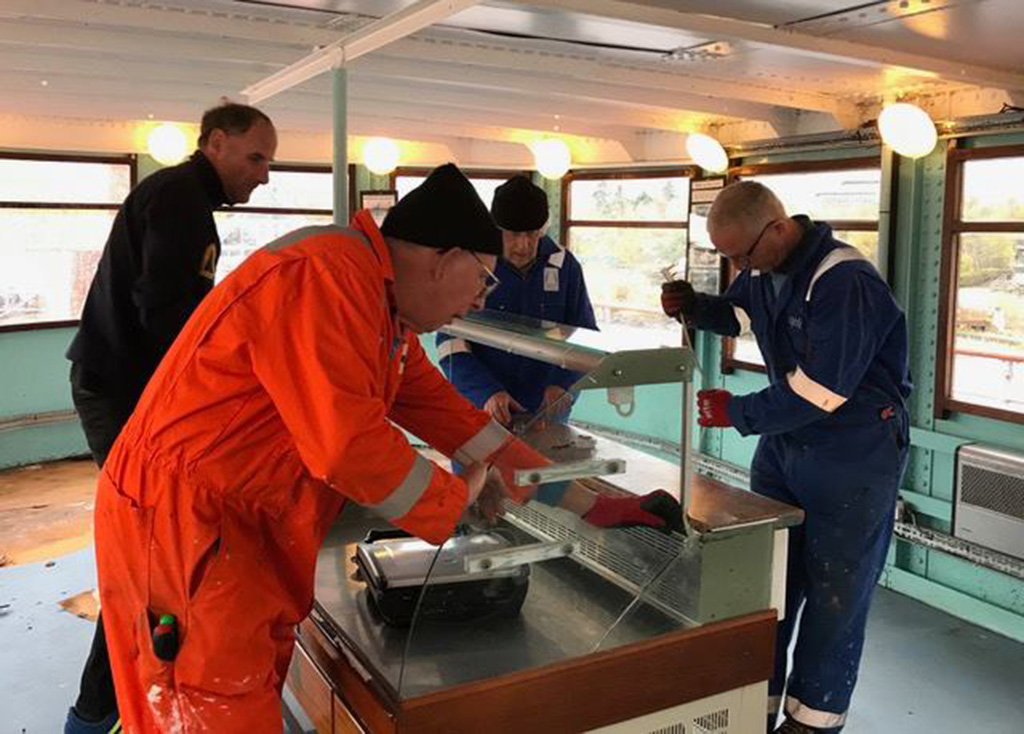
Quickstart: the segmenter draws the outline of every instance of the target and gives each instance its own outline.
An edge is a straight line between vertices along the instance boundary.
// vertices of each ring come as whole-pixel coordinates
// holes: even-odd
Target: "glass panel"
[[[678,494],[678,468],[673,463],[651,460],[654,467],[634,467],[634,474],[614,474],[560,488],[556,485],[514,487],[515,499],[505,499],[503,515],[494,522],[478,517],[426,558],[427,579],[411,626],[399,694],[404,699],[454,685],[565,661],[696,625],[699,597],[699,540],[645,528],[599,528],[581,518],[596,494],[646,493],[661,485]],[[566,405],[556,405],[517,425],[507,451],[516,452],[511,442],[521,440],[560,465],[617,458],[628,449],[565,425]],[[492,478],[491,491],[501,482],[510,487],[509,475],[501,474],[504,480]],[[642,402],[645,390],[660,396],[652,387],[640,387],[636,399]],[[504,453],[501,449],[491,459],[500,468]]]
[[[625,340],[655,338],[667,344],[678,344],[679,324],[665,316],[660,305],[661,284],[665,279],[661,271],[668,267],[682,273],[685,267],[686,229],[666,229],[595,227],[572,227],[570,236],[571,250],[581,263],[598,325],[601,331]]]
[[[686,221],[689,204],[689,179],[685,177],[661,177],[657,178],[574,180],[569,183],[569,200],[571,220],[608,221]]]
[[[1,325],[78,319],[115,216],[115,211],[100,211],[0,209],[0,321]]]
[[[122,164],[62,161],[47,161],[0,158],[0,201],[14,202],[100,204],[115,204],[120,205],[130,191],[130,164]]]
[[[873,263],[878,267],[879,240],[877,231],[868,231],[847,230],[843,231],[834,231],[835,238],[855,247]]]
[[[241,211],[217,211],[215,217],[222,244],[221,256],[217,266],[216,281],[220,282],[250,254],[264,245],[298,228],[331,224],[334,219],[329,215],[275,214],[259,213],[248,213]]]
[[[808,172],[750,176],[746,179],[760,182],[772,190],[784,204],[789,215],[804,214],[818,221],[841,220],[856,220],[877,221],[879,216],[881,173],[879,168],[836,171]]]
[[[333,212],[333,175],[330,171],[318,172],[304,172],[271,170],[268,183],[258,187],[254,190],[250,200],[245,206],[256,207],[303,209],[321,209],[329,212]]]
[[[1024,221],[1024,194],[1018,185],[1024,175],[1024,157],[964,161],[962,207],[961,220],[966,221]]]
[[[959,277],[956,305],[952,395],[955,400],[1024,413],[1024,232],[1018,233],[986,233],[964,234],[960,236]]]
[[[495,190],[508,179],[504,178],[479,178],[469,177],[470,182],[486,206],[490,209],[492,203]],[[399,199],[418,186],[425,180],[425,176],[397,176],[395,184]]]

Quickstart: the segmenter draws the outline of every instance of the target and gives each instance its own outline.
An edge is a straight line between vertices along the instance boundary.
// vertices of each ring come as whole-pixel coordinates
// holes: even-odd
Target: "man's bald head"
[[[715,199],[708,216],[708,228],[713,240],[715,231],[733,230],[750,238],[754,238],[769,221],[788,218],[784,206],[771,190],[762,184],[752,181],[738,181],[724,188]]]
[[[738,269],[752,269],[771,271],[782,264],[802,239],[802,227],[787,215],[783,205],[773,192],[762,184],[751,181],[740,181],[732,184],[723,189],[715,199],[708,216],[708,233],[716,249]]]

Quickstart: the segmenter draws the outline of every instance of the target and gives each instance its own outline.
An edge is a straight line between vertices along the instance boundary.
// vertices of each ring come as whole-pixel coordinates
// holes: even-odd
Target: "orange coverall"
[[[368,213],[359,212],[351,230],[313,226],[287,235],[251,256],[203,301],[163,360],[103,466],[95,516],[100,598],[120,712],[125,732],[272,732],[281,730],[280,695],[293,647],[294,628],[312,609],[315,562],[322,540],[347,498],[368,507],[417,536],[439,544],[450,535],[468,500],[466,483],[418,455],[392,421],[464,463],[483,460],[496,451],[508,434],[456,392],[427,359],[416,337],[397,323],[389,287],[394,275],[387,246]],[[180,651],[172,663],[154,655],[151,630],[164,612],[176,615]],[[502,461],[537,466],[537,456],[526,449],[502,452]]]

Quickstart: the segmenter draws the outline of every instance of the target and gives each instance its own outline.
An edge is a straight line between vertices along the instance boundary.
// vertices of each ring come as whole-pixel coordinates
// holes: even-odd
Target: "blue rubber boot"
[[[103,719],[97,722],[88,722],[80,717],[72,706],[68,711],[64,727],[64,734],[116,734],[121,731],[120,720],[116,710]]]

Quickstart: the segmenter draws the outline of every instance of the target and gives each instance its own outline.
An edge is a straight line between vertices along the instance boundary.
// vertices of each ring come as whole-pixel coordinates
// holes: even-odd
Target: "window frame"
[[[524,176],[532,181],[534,172],[530,170],[510,169],[489,169],[461,168],[462,173],[469,179],[475,178],[480,179],[499,179],[506,180],[518,175]],[[410,166],[412,167],[398,167],[388,175],[390,190],[397,192],[397,178],[401,176],[412,177],[426,177],[436,168],[432,167]]]
[[[242,205],[231,206],[221,205],[212,214],[223,213],[234,214],[327,216],[334,217],[334,209],[288,207],[266,207]],[[322,174],[333,175],[333,164],[309,164],[271,163],[269,171],[271,175],[276,172],[318,173]],[[355,203],[358,198],[358,194],[355,190],[356,172],[355,164],[348,164],[347,169],[349,218],[356,212]],[[218,238],[222,234],[218,228]]]
[[[274,207],[255,207],[246,205],[226,206],[221,205],[214,212],[269,214],[326,215],[334,215],[333,209]],[[321,173],[332,174],[334,168],[328,164],[283,164],[271,163],[270,168],[270,173],[277,172]],[[350,164],[348,168],[348,179],[349,206],[351,214],[356,211],[353,207],[356,196],[354,189],[354,176],[355,166]]]
[[[881,157],[868,155],[837,159],[732,165],[727,172],[727,185],[744,178],[760,175],[827,172],[873,168],[879,168],[884,176],[885,172]],[[766,365],[735,358],[735,337],[722,337],[720,368],[721,374],[732,374],[739,370],[767,375]],[[881,234],[881,209],[877,219],[872,223],[865,220],[828,220],[828,224],[836,231],[873,231]],[[720,295],[725,293],[739,272],[724,258],[721,264],[720,280],[722,287]],[[886,257],[889,250],[879,243],[881,256]],[[885,196],[885,181],[881,185],[881,195]]]
[[[991,221],[979,222],[964,222],[961,218],[961,206],[963,202],[964,165],[967,161],[997,158],[1024,157],[1024,144],[995,146],[982,148],[964,148],[959,145],[963,140],[954,138],[947,143],[943,226],[941,249],[938,329],[935,353],[934,418],[947,419],[956,412],[1024,425],[1024,413],[957,400],[952,397],[953,366],[956,334],[955,324],[959,271],[959,236],[964,233],[1024,233],[1024,222]]]
[[[0,159],[11,160],[28,160],[73,163],[102,163],[129,166],[129,194],[138,183],[138,158],[136,154],[111,155],[94,155],[81,153],[69,154],[33,152],[0,151]],[[12,200],[0,200],[0,209],[30,209],[96,211],[119,211],[123,202],[111,203],[37,202],[20,202]],[[79,318],[58,320],[8,324],[0,325],[0,333],[25,332],[78,326]]]
[[[562,177],[560,184],[560,244],[567,250],[572,251],[571,236],[571,227],[576,226],[595,228],[628,229],[682,229],[685,234],[685,256],[689,258],[689,227],[690,205],[692,201],[692,181],[700,179],[700,169],[695,165],[681,166],[622,169],[624,168],[571,170]],[[690,197],[683,221],[667,220],[575,220],[571,218],[569,189],[573,181],[582,180],[620,180],[625,179],[660,178],[679,177],[688,178],[691,189]]]

